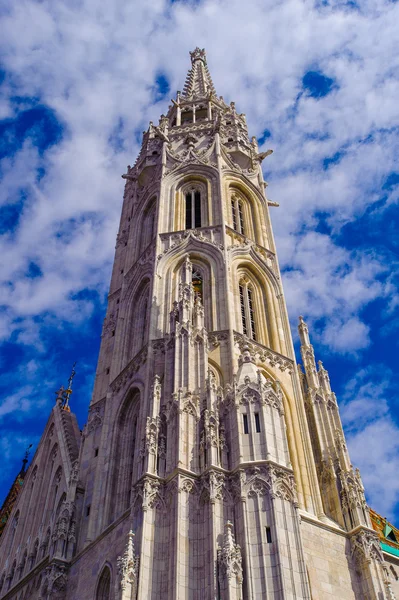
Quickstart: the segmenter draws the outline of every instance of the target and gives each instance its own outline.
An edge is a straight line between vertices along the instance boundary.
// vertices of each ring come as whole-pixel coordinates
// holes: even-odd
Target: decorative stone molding
[[[102,425],[105,405],[105,401],[100,401],[93,406],[90,410],[87,422],[83,429],[82,433],[83,437],[87,437],[89,434],[93,433],[96,429]]]
[[[121,600],[131,600],[136,597],[138,584],[139,560],[135,553],[134,540],[134,535],[133,531],[129,531],[126,549],[123,555],[117,558],[117,571],[120,578],[120,595],[117,596]]]
[[[165,256],[174,250],[187,244],[190,240],[190,239],[211,245],[216,248],[222,251],[224,250],[224,245],[217,241],[216,237],[221,240],[220,227],[205,227],[207,228],[185,230],[171,234],[161,234],[161,240],[165,249],[157,257],[157,263]]]
[[[286,371],[291,374],[294,369],[294,362],[252,340],[251,341],[245,336],[237,332],[234,332],[234,341],[237,345],[242,353],[247,346],[252,358],[252,359],[261,362],[266,363],[273,367],[277,367],[282,372]]]
[[[105,319],[104,318],[102,333],[102,337],[107,336],[109,336],[115,333],[116,326],[118,317],[118,311],[110,313]]]
[[[146,362],[148,353],[148,346],[145,346],[128,364],[116,379],[111,383],[110,387],[113,392],[117,392],[127,384],[138,371],[142,365]]]
[[[236,499],[244,500],[246,497],[270,495],[271,499],[278,498],[287,501],[296,505],[297,501],[296,485],[294,476],[292,471],[274,464],[275,463],[268,463],[259,467],[240,468],[231,478],[231,488]]]

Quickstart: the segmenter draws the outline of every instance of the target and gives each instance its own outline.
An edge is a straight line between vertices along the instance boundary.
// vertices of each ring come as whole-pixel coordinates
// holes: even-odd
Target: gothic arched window
[[[201,194],[199,190],[195,189],[191,189],[185,193],[185,215],[186,213],[185,229],[191,229],[201,227]]]
[[[111,577],[111,573],[109,567],[105,566],[102,572],[98,583],[96,596],[96,600],[110,600]]]
[[[118,433],[115,451],[114,474],[113,497],[113,503],[111,513],[112,520],[129,507],[131,500],[131,492],[135,463],[135,454],[137,443],[137,426],[140,395],[139,391],[135,388],[131,393],[125,402],[117,422]]]
[[[240,306],[242,326],[243,334],[256,341],[256,326],[255,321],[254,298],[253,290],[251,284],[245,279],[241,279],[239,285]]]
[[[234,195],[231,200],[232,219],[233,225],[234,230],[242,234],[242,235],[246,235],[244,221],[244,216],[243,201],[235,195]]]

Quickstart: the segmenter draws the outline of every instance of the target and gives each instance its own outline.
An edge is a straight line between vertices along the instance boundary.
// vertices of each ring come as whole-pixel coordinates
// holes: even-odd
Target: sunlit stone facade
[[[249,139],[245,117],[215,93],[203,49],[191,53],[192,65],[183,88],[157,126],[151,122],[135,165],[127,168],[125,192],[97,373],[87,422],[81,434],[62,389],[1,540],[0,597],[13,599],[118,600],[154,599],[177,600],[393,599],[395,585],[370,520],[360,476],[350,463],[336,400],[326,369],[316,363],[305,321],[299,320],[303,371],[296,364],[269,213],[274,204],[267,199],[261,164],[270,152],[260,152],[255,138]]]

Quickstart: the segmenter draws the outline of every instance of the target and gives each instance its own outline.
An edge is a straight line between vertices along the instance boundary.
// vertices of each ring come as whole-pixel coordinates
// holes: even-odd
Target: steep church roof
[[[22,462],[22,466],[11,487],[6,497],[0,510],[0,536],[2,534],[15,503],[23,485],[27,470],[26,468],[28,461],[28,456],[29,450],[31,446],[30,445],[25,454],[24,458]]]

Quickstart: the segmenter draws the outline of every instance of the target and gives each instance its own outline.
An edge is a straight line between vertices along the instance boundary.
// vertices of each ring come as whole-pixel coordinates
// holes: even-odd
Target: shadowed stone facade
[[[0,542],[0,597],[9,599],[118,600],[245,600],[392,599],[398,591],[370,519],[359,472],[351,466],[335,396],[322,363],[317,367],[306,324],[300,317],[299,329],[304,372],[296,364],[269,213],[271,203],[266,196],[261,164],[271,151],[260,153],[255,138],[249,139],[244,115],[215,94],[203,49],[191,53],[192,64],[182,93],[178,92],[167,114],[144,133],[142,148],[134,166],[128,168],[112,278],[93,395],[86,424],[81,434],[62,392],[57,400]]]

